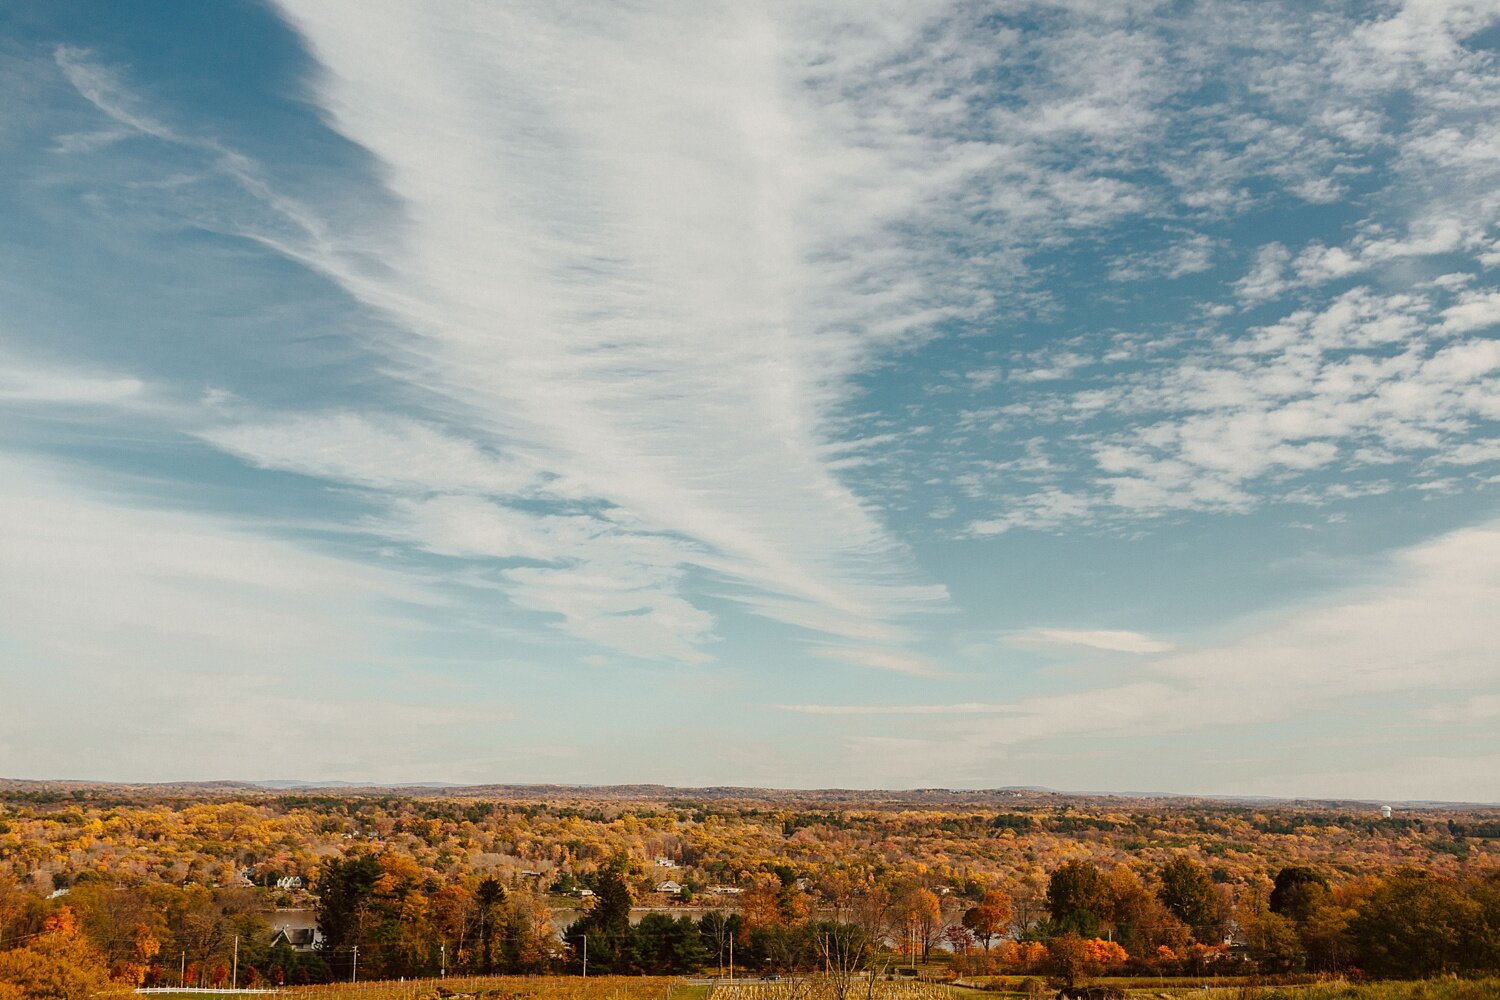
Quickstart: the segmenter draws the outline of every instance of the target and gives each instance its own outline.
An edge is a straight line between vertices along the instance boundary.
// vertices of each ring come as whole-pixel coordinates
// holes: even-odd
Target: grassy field
[[[1265,987],[1245,986],[1180,994],[1198,996],[1208,1000],[1497,1000],[1500,996],[1500,979],[1463,981],[1449,980],[1352,984],[1345,982],[1334,982],[1301,986]]]
[[[1116,986],[1132,1000],[1191,998],[1202,1000],[1500,1000],[1500,980],[1444,980],[1413,982],[1352,983],[1341,981],[1296,985],[1267,986],[1248,981],[1244,982],[1130,979],[1093,980],[1095,984]],[[1007,988],[966,991],[976,996],[1017,998],[1031,996],[1020,981],[1003,984]],[[1055,990],[1047,989],[1040,995],[1051,999]]]

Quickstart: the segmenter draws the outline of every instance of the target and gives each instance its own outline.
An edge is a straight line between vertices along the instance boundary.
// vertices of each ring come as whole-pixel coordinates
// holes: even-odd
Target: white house
[[[304,888],[304,879],[300,876],[292,875],[278,878],[275,884],[277,889],[282,890],[292,890]]]
[[[664,856],[660,856],[654,859],[656,867],[668,869],[674,869],[679,867],[678,863],[672,859]]]
[[[681,893],[683,888],[681,884],[673,880],[667,880],[660,883],[656,886],[656,892],[671,895],[676,895]]]

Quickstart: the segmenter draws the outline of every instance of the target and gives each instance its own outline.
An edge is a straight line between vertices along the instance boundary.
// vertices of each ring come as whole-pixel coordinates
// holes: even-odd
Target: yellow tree
[[[919,946],[925,962],[942,925],[940,900],[936,894],[925,888],[914,886],[901,893],[895,902],[894,911],[899,920],[906,950],[913,955]]]
[[[27,1000],[74,1000],[93,996],[106,988],[109,979],[104,957],[79,931],[79,923],[70,908],[64,907],[47,919],[44,932],[22,947],[0,952],[0,999],[23,998]]]

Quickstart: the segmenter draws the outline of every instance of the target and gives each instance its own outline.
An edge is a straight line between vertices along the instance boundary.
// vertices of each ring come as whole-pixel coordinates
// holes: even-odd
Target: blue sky
[[[1500,800],[1500,389],[1500,7],[1493,3],[1308,4],[411,4],[293,0],[271,4],[10,4],[0,18],[0,532],[0,773],[31,777],[627,782],[867,787],[1044,785],[1071,789]]]

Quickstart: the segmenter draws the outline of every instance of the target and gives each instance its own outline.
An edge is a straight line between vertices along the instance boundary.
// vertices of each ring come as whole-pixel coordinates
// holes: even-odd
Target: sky
[[[542,2],[413,4],[375,0],[19,3],[0,6],[0,629],[0,775],[135,781],[237,779],[974,788],[979,787],[1500,802],[1500,3],[1340,3]]]

